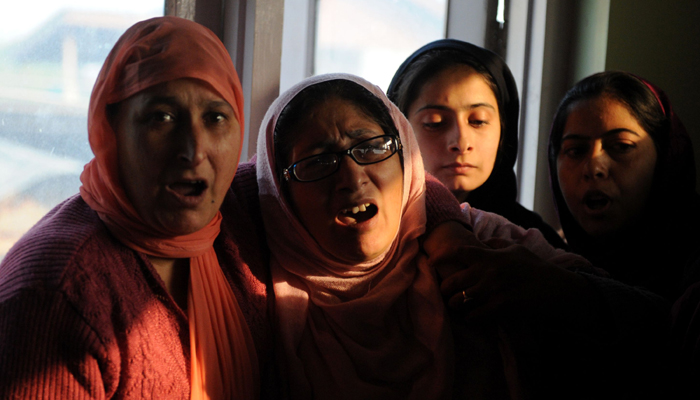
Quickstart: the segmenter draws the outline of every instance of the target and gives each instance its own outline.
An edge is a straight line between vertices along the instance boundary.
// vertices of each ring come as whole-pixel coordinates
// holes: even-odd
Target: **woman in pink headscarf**
[[[426,177],[415,137],[407,120],[377,87],[360,78],[342,73],[308,78],[283,94],[272,104],[262,124],[258,145],[257,171],[261,206],[270,251],[282,374],[286,379],[282,390],[291,398],[373,398],[392,399],[481,398],[486,399],[525,398],[530,394],[519,378],[515,359],[519,357],[522,341],[513,343],[511,334],[493,321],[467,322],[462,306],[451,312],[445,307],[443,293],[453,306],[470,305],[465,287],[443,289],[461,284],[449,278],[457,270],[508,264],[516,281],[521,267],[550,269],[566,274],[575,275],[555,265],[591,269],[584,259],[550,247],[539,232],[523,230],[496,216],[475,210],[467,216],[477,238],[502,248],[472,259],[466,257],[436,272],[420,252],[420,242],[427,236],[426,246],[435,251],[444,232],[455,232],[450,239],[475,248],[485,247],[464,232],[438,229],[426,236]],[[441,292],[438,275],[444,279]]]
[[[378,98],[379,89],[359,79],[345,75],[328,75],[309,79],[282,95],[270,108],[264,122],[265,135],[259,137],[257,167],[261,206],[272,256],[271,263],[286,376],[290,398],[440,398],[451,392],[452,368],[451,340],[445,317],[443,302],[427,263],[418,263],[419,242],[426,220],[424,191],[425,177],[416,141],[395,106],[390,117],[388,105]],[[302,92],[301,101],[292,102]]]
[[[172,16],[143,21],[129,28],[108,55],[92,92],[88,118],[89,141],[96,157],[85,166],[80,193],[56,207],[15,245],[0,266],[0,398],[86,398],[251,399],[259,397],[259,376],[269,354],[265,264],[251,206],[240,202],[231,183],[236,172],[243,134],[243,99],[239,80],[225,47],[211,31],[193,22]],[[236,232],[222,223],[220,208],[224,204],[229,219],[240,225]]]

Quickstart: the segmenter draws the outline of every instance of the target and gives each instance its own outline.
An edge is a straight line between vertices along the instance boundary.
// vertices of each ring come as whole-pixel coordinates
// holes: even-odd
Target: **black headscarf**
[[[675,113],[667,96],[662,90],[644,79],[625,72],[605,72],[590,76],[575,85],[565,96],[555,116],[549,140],[549,158],[550,178],[554,199],[565,236],[572,250],[584,256],[597,266],[606,269],[614,278],[629,284],[643,286],[670,299],[677,297],[685,281],[697,279],[693,277],[694,271],[685,270],[700,241],[698,225],[700,221],[700,198],[695,190],[696,173],[693,150],[688,133]],[[653,140],[657,151],[657,161],[650,197],[644,211],[644,217],[623,232],[618,232],[612,237],[597,239],[588,235],[576,221],[565,202],[558,179],[557,160],[565,123],[571,105],[578,101],[600,97],[602,94],[580,95],[584,86],[611,78],[624,77],[638,80],[650,91],[660,106],[665,119],[661,128],[649,133]]]
[[[408,92],[410,96],[417,96],[422,85],[434,75],[425,76],[410,74],[411,68],[420,59],[432,53],[447,50],[460,52],[490,75],[495,86],[495,96],[497,100],[501,119],[501,135],[498,152],[493,171],[485,183],[468,194],[467,201],[473,207],[498,214],[525,228],[539,228],[550,243],[558,247],[565,247],[564,243],[554,230],[542,220],[540,216],[517,203],[517,184],[514,168],[518,152],[519,99],[516,83],[511,72],[503,59],[493,52],[466,42],[452,39],[444,39],[432,42],[420,48],[404,61],[395,74],[387,91],[388,97],[407,113],[410,104],[398,104],[400,92]],[[416,98],[411,98],[408,103],[414,102]]]

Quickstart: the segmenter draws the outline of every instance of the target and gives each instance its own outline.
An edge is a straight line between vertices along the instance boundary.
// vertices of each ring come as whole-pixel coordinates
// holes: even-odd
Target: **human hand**
[[[519,312],[555,313],[573,302],[583,301],[589,293],[588,283],[585,278],[541,259],[526,248],[504,239],[493,238],[483,242],[479,240],[467,229],[456,223],[439,225],[424,242],[424,248],[430,265],[435,268],[442,282],[441,291],[448,300],[449,307],[467,312],[471,317],[512,315]]]

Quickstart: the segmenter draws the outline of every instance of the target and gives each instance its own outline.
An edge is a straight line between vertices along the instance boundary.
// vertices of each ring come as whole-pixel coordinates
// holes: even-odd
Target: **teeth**
[[[350,213],[355,214],[359,212],[365,212],[370,205],[372,205],[370,203],[367,203],[356,206],[351,209],[348,209],[341,211],[346,214]]]

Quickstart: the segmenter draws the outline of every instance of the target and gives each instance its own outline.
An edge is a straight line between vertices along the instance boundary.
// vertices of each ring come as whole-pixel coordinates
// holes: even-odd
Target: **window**
[[[447,0],[319,0],[315,46],[314,74],[337,72],[351,73],[362,77],[386,90],[394,74],[402,62],[413,52],[428,42],[445,37],[447,6]]]
[[[93,157],[87,139],[87,109],[91,90],[102,63],[119,36],[136,21],[163,14],[164,0],[124,0],[109,2],[86,0],[44,0],[27,2],[13,2],[9,12],[0,14],[0,260],[19,238],[47,212],[61,201],[78,192],[83,165]]]

